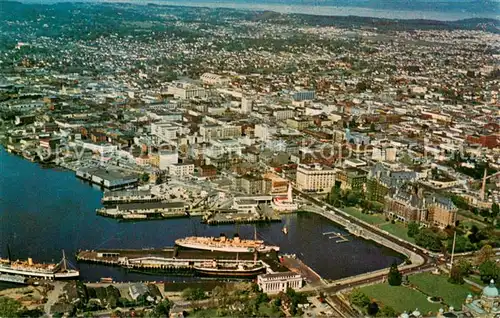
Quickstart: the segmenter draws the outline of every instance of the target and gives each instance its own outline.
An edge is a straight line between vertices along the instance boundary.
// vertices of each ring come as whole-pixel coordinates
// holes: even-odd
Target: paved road
[[[65,282],[55,281],[50,283],[54,286],[54,289],[48,293],[47,297],[47,301],[44,306],[44,310],[46,314],[46,315],[50,317],[50,310],[52,306],[56,303],[59,298],[59,296],[63,294],[64,293],[63,289],[66,284]]]

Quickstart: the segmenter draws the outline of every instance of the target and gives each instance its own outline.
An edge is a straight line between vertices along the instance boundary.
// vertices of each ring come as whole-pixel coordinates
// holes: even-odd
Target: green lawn
[[[418,308],[421,313],[424,314],[431,312],[435,315],[441,307],[441,305],[429,302],[426,296],[418,291],[409,288],[404,286],[391,286],[387,283],[378,284],[364,287],[360,290],[373,300],[394,308],[399,313],[406,311],[411,312]]]
[[[478,284],[482,286],[485,286],[485,283],[481,280],[480,276],[476,275],[471,275],[467,277],[467,279]]]
[[[189,317],[204,318],[218,317],[217,316],[217,309],[212,308],[210,309],[202,309],[189,314]]]
[[[486,225],[482,222],[477,221],[472,219],[465,219],[460,221],[460,224],[465,226],[470,229],[473,226],[471,225],[475,225],[480,229],[486,227]]]
[[[381,214],[364,214],[360,212],[362,211],[358,209],[353,207],[346,207],[342,210],[349,214],[361,220],[373,225],[385,223],[385,217]]]
[[[394,223],[396,224],[388,223],[390,224],[385,224],[379,227],[381,228],[381,229],[386,231],[393,235],[394,235],[402,239],[413,243],[415,242],[414,238],[410,238],[407,234],[407,228],[401,223]]]
[[[419,290],[431,296],[435,296],[442,297],[445,303],[456,308],[461,308],[461,306],[468,294],[473,292],[468,284],[459,285],[453,284],[448,282],[448,277],[443,275],[436,275],[429,273],[421,273],[409,276],[410,283],[418,287]]]

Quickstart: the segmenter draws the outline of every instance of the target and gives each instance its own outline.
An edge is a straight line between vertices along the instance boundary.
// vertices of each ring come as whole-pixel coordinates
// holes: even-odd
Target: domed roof
[[[493,279],[492,278],[489,285],[483,288],[482,295],[486,297],[498,297],[499,295],[498,289],[496,287]]]

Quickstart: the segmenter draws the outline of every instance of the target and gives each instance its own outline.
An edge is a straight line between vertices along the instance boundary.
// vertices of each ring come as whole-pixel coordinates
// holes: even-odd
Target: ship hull
[[[200,267],[194,267],[198,275],[203,276],[210,276],[229,277],[233,277],[252,278],[257,276],[266,272],[265,267],[261,267],[253,269],[244,270],[232,269],[206,268]]]
[[[272,250],[279,251],[279,246],[267,246],[264,248],[256,248],[258,249],[241,247],[227,246],[222,247],[212,246],[201,244],[183,242],[176,240],[176,245],[186,248],[202,250],[214,251],[225,252],[240,253],[255,252],[255,251],[263,253],[271,252]]]
[[[0,273],[12,275],[20,275],[24,277],[51,280],[75,279],[79,277],[79,272],[77,271],[65,273],[56,273],[44,272],[26,271],[22,270],[3,267],[0,267]]]

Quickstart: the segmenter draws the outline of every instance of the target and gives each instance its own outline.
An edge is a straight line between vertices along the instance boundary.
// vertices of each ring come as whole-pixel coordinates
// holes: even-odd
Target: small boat
[[[283,227],[282,231],[286,236],[288,234],[288,230],[286,226],[284,227]]]
[[[113,278],[109,277],[102,277],[104,278],[100,278],[100,282],[103,283],[113,283]]]

